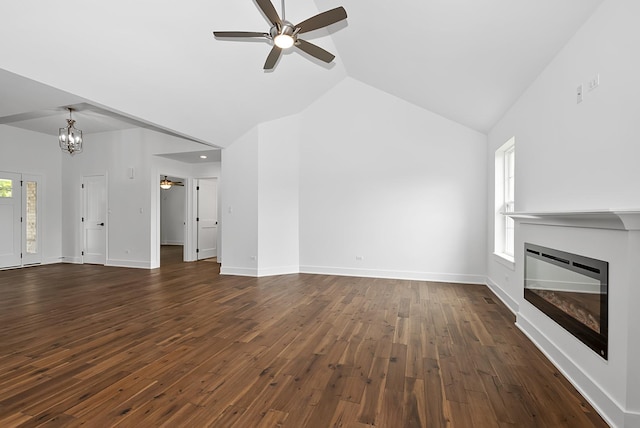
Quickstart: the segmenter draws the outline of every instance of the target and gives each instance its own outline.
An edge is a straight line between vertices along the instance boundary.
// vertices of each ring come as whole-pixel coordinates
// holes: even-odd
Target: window
[[[12,198],[12,180],[10,179],[0,179],[0,198]]]
[[[37,181],[27,181],[25,206],[26,212],[25,211],[26,217],[25,231],[26,239],[26,252],[29,254],[38,254],[38,226],[37,222],[38,218],[38,214],[37,210],[38,206],[37,194],[38,196]]]
[[[497,150],[495,156],[495,223],[494,250],[496,254],[512,262],[514,255],[514,220],[505,214],[512,213],[515,209],[515,138],[512,138]]]

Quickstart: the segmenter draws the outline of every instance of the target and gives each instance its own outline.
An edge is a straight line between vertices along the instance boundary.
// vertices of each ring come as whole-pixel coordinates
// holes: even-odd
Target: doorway
[[[165,180],[167,188],[161,187],[160,194],[160,256],[161,262],[166,259],[167,253],[171,254],[171,260],[175,259],[179,252],[181,262],[187,260],[185,248],[186,242],[186,222],[187,194],[184,184],[186,180],[182,178],[165,175],[161,175],[161,181]]]
[[[42,176],[7,172],[0,172],[0,268],[10,268],[38,264],[42,262],[41,223],[41,187]]]
[[[171,182],[171,186],[157,187],[157,233],[156,238],[158,267],[167,261],[174,263],[177,255],[175,247],[182,245],[181,252],[183,261],[187,262],[207,259],[215,261],[219,251],[218,246],[218,177],[193,179],[189,177],[181,178],[175,175],[159,174],[159,182],[167,180]],[[176,187],[173,183],[180,183]]]

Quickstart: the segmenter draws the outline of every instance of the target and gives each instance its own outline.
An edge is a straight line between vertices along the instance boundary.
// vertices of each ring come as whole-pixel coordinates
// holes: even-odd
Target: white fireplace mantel
[[[640,209],[603,209],[595,210],[538,212],[530,211],[520,211],[506,214],[515,220],[515,248],[523,249],[515,253],[515,276],[518,282],[515,293],[505,293],[513,299],[513,306],[516,310],[516,324],[538,347],[599,412],[612,427],[640,427],[640,364],[640,336],[637,329],[640,324],[640,310],[636,307],[640,299],[640,288],[637,283],[640,273]],[[531,243],[609,262],[608,329],[608,359],[603,359],[559,325],[524,299],[525,257],[524,253],[525,243]]]
[[[521,223],[535,224],[553,226],[578,227],[617,230],[636,231],[640,231],[640,210],[595,210],[591,211],[568,211],[546,212],[521,212],[505,213],[505,214]]]

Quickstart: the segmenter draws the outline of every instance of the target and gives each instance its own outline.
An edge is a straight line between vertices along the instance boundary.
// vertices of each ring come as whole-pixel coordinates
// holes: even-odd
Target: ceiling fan
[[[295,46],[310,55],[329,64],[334,59],[334,55],[316,45],[299,38],[298,35],[304,33],[329,26],[347,18],[346,10],[341,6],[318,14],[295,25],[284,19],[284,0],[283,1],[283,15],[282,20],[270,0],[255,0],[264,14],[268,18],[272,25],[268,33],[235,31],[214,31],[213,36],[223,38],[264,38],[273,42],[273,47],[267,58],[263,68],[267,70],[273,69],[283,50]]]
[[[174,181],[168,180],[167,176],[165,175],[163,180],[160,181],[160,187],[165,190],[169,189],[173,186],[184,186],[183,182],[178,181]]]

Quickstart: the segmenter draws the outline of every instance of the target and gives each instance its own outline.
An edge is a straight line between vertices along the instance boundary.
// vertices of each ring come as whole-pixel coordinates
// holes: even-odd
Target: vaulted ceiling
[[[344,6],[348,14],[348,21],[304,35],[308,40],[337,55],[335,61],[328,66],[296,50],[283,54],[274,71],[263,71],[262,66],[271,47],[267,40],[245,41],[215,40],[212,30],[268,31],[268,22],[252,0],[151,0],[96,2],[70,0],[62,3],[25,0],[0,3],[0,14],[6,18],[1,28],[0,78],[0,123],[22,122],[17,125],[42,132],[44,126],[38,122],[39,112],[58,110],[62,124],[67,115],[61,107],[77,103],[123,123],[123,127],[139,124],[224,148],[258,123],[296,113],[348,76],[486,134],[603,0],[431,0],[415,1],[299,0],[286,2],[286,18],[295,23],[333,7]],[[281,1],[275,0],[275,7],[281,11]]]

